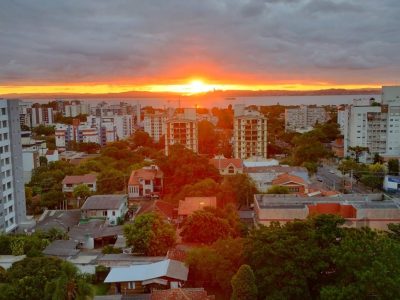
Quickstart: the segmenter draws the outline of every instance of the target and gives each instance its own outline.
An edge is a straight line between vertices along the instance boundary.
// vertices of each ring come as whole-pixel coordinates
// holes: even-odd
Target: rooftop
[[[111,194],[113,195],[96,195],[88,197],[85,202],[81,208],[81,210],[114,210],[119,209],[122,204],[127,201],[127,195],[115,195]]]
[[[74,184],[91,183],[96,182],[96,175],[94,174],[87,174],[83,175],[75,175],[67,176],[63,179],[62,184]]]
[[[173,278],[179,280],[186,281],[188,274],[188,269],[184,263],[174,260],[168,259],[161,261],[157,262],[148,264],[136,265],[125,267],[116,267],[111,269],[109,273],[104,282],[106,283],[121,282],[138,281],[142,281],[154,279],[162,277],[166,277]]]
[[[254,196],[258,206],[261,208],[288,209],[292,209],[305,207],[308,205],[314,205],[326,203],[334,203],[351,205],[357,208],[372,208],[385,209],[400,208],[400,203],[392,200],[386,200],[382,201],[382,194],[341,194],[336,197],[320,197],[322,196],[312,197],[289,194],[258,194]]]
[[[49,231],[52,228],[62,229],[60,230],[68,231],[68,229],[78,224],[81,216],[81,213],[79,209],[75,209],[73,210],[45,210],[41,217],[39,219],[35,228],[37,230]]]
[[[214,159],[210,159],[210,164],[214,165],[216,169],[224,169],[228,167],[229,165],[233,165],[235,168],[239,169],[243,168],[243,162],[241,159],[229,158],[212,158]]]
[[[292,175],[293,174],[284,173],[275,178],[272,182],[273,185],[281,185],[289,183],[295,183],[301,185],[307,185],[307,184],[304,179],[298,176]]]
[[[157,169],[147,169],[143,168],[138,170],[133,170],[130,177],[128,185],[137,185],[140,183],[140,179],[147,180],[154,180],[157,178],[161,178],[163,175],[162,171],[161,171]]]
[[[76,255],[81,251],[77,249],[78,243],[79,242],[72,240],[55,240],[50,244],[43,250],[43,254],[50,256],[67,257],[75,256]]]
[[[180,200],[179,203],[178,211],[178,215],[187,215],[185,216],[192,214],[194,211],[201,210],[205,207],[212,207],[216,208],[217,206],[217,201],[216,197],[186,197],[185,200]]]

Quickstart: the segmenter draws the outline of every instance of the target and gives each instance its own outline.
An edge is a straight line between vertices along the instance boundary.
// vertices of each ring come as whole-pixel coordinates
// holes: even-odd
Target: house
[[[309,182],[309,178],[307,169],[303,167],[295,166],[278,165],[276,166],[254,166],[253,165],[246,167],[245,165],[244,171],[254,182],[257,188],[261,192],[266,192],[272,185],[272,181],[278,177],[278,176],[286,173],[300,177],[306,182]]]
[[[183,283],[187,281],[189,268],[182,262],[169,259],[157,262],[138,265],[133,265],[125,267],[116,267],[111,269],[104,282],[105,283],[111,283],[111,291],[115,294],[119,294],[128,295],[145,293],[150,291],[154,288],[160,289],[177,288],[181,287]]]
[[[208,207],[217,208],[217,198],[215,197],[185,197],[185,200],[181,200],[179,201],[178,212],[178,219],[181,221],[196,211],[201,210],[205,207]]]
[[[400,176],[386,175],[385,176],[383,185],[383,189],[387,192],[394,193],[399,193],[400,191]]]
[[[234,175],[239,173],[243,173],[243,161],[240,159],[230,158],[226,158],[222,156],[218,156],[218,157],[211,159],[210,160],[210,164],[214,165],[218,170],[221,175]]]
[[[163,173],[157,166],[153,165],[148,167],[144,167],[141,169],[132,171],[128,184],[128,195],[130,199],[134,198],[145,197],[151,197],[159,195],[162,191],[163,187]]]
[[[289,192],[295,194],[301,194],[308,193],[308,185],[307,183],[302,177],[286,173],[280,175],[273,180],[272,181],[272,185],[275,186],[280,186],[288,188]]]
[[[177,207],[174,205],[168,202],[160,200],[156,200],[154,204],[154,211],[157,212],[164,217],[170,221],[177,218]]]
[[[96,192],[97,188],[96,181],[96,175],[94,174],[86,174],[84,175],[75,175],[67,176],[63,179],[62,184],[62,191],[65,193],[71,193],[73,192],[75,187],[79,185],[83,184],[87,185],[92,192]]]
[[[285,223],[296,220],[304,220],[311,216],[321,214],[333,214],[343,217],[345,220],[344,226],[357,228],[366,227],[379,230],[387,230],[388,223],[400,223],[400,204],[395,200],[388,200],[382,201],[384,194],[344,194],[334,197],[309,197],[306,195],[288,195],[258,194],[254,195],[254,204],[255,222],[264,225],[269,225],[273,222]]]
[[[42,251],[44,255],[49,256],[64,258],[64,259],[76,256],[80,251],[78,247],[79,242],[74,240],[56,240],[51,243]]]
[[[81,208],[83,218],[105,218],[111,225],[115,225],[118,223],[118,219],[123,219],[127,211],[127,195],[95,195],[87,198],[85,202]]]

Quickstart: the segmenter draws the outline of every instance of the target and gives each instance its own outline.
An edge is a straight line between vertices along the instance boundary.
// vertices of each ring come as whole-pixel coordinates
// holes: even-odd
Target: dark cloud
[[[379,83],[383,80],[394,82],[400,76],[400,18],[400,1],[394,0],[375,1],[371,0],[336,1],[332,0],[245,0],[205,1],[157,0],[147,1],[97,0],[89,1],[71,0],[67,1],[57,0],[27,1],[21,0],[1,0],[0,5],[0,85],[48,82],[116,82],[121,81],[135,83],[156,82],[163,78],[172,81],[192,75],[203,75],[216,79],[222,77],[234,80],[244,77],[259,81],[328,81],[340,83]]]

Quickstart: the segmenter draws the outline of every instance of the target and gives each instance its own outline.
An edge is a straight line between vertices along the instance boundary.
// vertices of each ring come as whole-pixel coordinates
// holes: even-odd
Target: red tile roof
[[[227,158],[217,159],[219,158],[213,158],[215,159],[210,159],[210,163],[215,166],[218,170],[227,168],[228,166],[232,164],[235,168],[240,169],[244,168],[243,167],[243,162],[241,159]]]
[[[155,209],[156,210],[158,211],[166,217],[172,219],[174,218],[175,214],[176,213],[174,213],[177,208],[177,207],[170,203],[164,201],[158,200],[156,200],[154,205]]]
[[[284,173],[275,178],[272,182],[273,185],[281,185],[289,183],[295,183],[301,185],[307,185],[307,184],[304,180],[304,179],[298,176],[293,175],[286,173]]]
[[[128,184],[129,185],[137,185],[141,182],[139,181],[140,179],[147,180],[153,180],[156,178],[161,178],[163,175],[162,171],[153,169],[141,169],[137,170],[133,170],[130,177]]]
[[[195,211],[203,209],[205,207],[211,207],[216,208],[217,206],[217,201],[216,197],[186,197],[185,200],[180,200],[179,202],[178,211],[178,215],[180,215],[187,216],[191,214]]]
[[[96,175],[94,174],[84,174],[86,175],[81,175],[67,176],[63,179],[62,184],[77,184],[88,183],[92,183],[96,182]]]

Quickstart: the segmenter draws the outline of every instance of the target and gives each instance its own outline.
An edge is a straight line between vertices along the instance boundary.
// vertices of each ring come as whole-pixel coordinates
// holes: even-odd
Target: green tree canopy
[[[249,265],[243,264],[239,269],[233,277],[231,281],[233,291],[232,295],[231,300],[248,300],[257,299],[257,287],[255,283],[255,277],[253,271]]]
[[[124,225],[124,234],[127,240],[127,245],[132,247],[134,253],[139,253],[150,256],[157,256],[166,255],[168,249],[174,246],[176,242],[176,235],[174,227],[163,219],[161,216],[155,213],[146,213],[135,218],[133,223]]]
[[[400,168],[399,167],[399,160],[397,159],[390,159],[388,162],[388,173],[391,175],[396,175],[396,177],[399,173]]]

